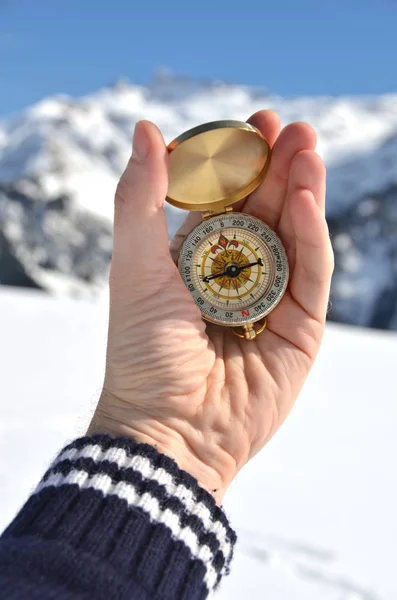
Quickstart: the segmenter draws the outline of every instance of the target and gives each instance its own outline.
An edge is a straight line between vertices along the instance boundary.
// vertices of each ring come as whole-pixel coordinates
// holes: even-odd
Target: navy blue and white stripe
[[[173,460],[159,453],[153,447],[124,438],[113,439],[108,436],[93,436],[79,439],[68,446],[60,453],[34,492],[38,495],[47,488],[58,488],[66,486],[77,486],[81,490],[94,490],[105,497],[116,497],[130,507],[143,511],[152,524],[161,524],[167,527],[174,541],[183,543],[187,548],[193,560],[201,562],[205,569],[204,582],[209,593],[217,586],[222,576],[228,572],[236,537],[229,525],[225,513],[216,505],[212,496],[202,489],[192,477],[179,469]]]

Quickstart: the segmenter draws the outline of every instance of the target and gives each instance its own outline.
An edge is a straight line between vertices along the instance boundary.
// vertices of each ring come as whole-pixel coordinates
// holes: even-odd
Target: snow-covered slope
[[[231,575],[217,595],[218,600],[264,600],[395,600],[397,593],[395,566],[397,551],[397,475],[395,467],[397,415],[394,374],[397,349],[397,335],[329,325],[318,361],[291,416],[276,437],[240,474],[227,495],[226,508],[240,539]],[[0,345],[1,377],[0,462],[0,530],[10,520],[65,439],[83,434],[101,387],[106,337],[106,301],[91,303],[63,298],[55,299],[39,292],[14,291],[3,288],[0,292],[1,337]]]
[[[263,90],[214,82],[200,83],[172,78],[157,79],[147,88],[123,82],[83,98],[60,96],[45,99],[19,115],[0,124],[0,181],[7,183],[27,178],[40,181],[40,197],[42,201],[66,194],[74,198],[79,207],[101,216],[112,218],[112,197],[115,181],[124,167],[130,151],[133,128],[138,120],[145,118],[155,121],[168,141],[183,131],[202,122],[225,118],[245,120],[250,114],[264,107],[277,110],[284,124],[296,120],[307,120],[317,131],[319,140],[318,149],[332,171],[328,188],[330,214],[346,206],[346,192],[352,200],[364,193],[372,192],[397,180],[396,147],[390,147],[389,138],[397,134],[397,94],[370,98],[316,97],[289,99],[269,95]]]
[[[162,74],[146,87],[134,85],[123,81],[83,98],[60,96],[47,98],[23,112],[0,123],[0,225],[14,253],[29,276],[45,289],[78,292],[94,289],[104,281],[110,252],[110,226],[114,188],[130,154],[133,129],[137,120],[144,118],[156,121],[168,142],[181,132],[199,123],[221,118],[244,119],[261,108],[272,108],[279,111],[283,124],[296,120],[307,120],[318,132],[318,149],[328,166],[328,215],[332,224],[332,232],[343,234],[337,249],[342,258],[337,265],[338,284],[333,293],[334,318],[351,323],[392,328],[397,328],[397,217],[394,211],[368,211],[368,201],[374,198],[383,206],[385,194],[397,204],[397,94],[374,97],[307,97],[287,99],[268,94],[265,90],[211,81],[202,82]],[[183,218],[181,211],[167,206],[171,235]],[[368,256],[380,274],[374,286],[366,277]],[[382,235],[384,226],[390,230],[391,242],[386,245]],[[370,244],[361,233],[368,225],[371,229]],[[3,275],[0,261],[0,281],[9,282],[9,275]],[[354,218],[357,210],[361,220]]]

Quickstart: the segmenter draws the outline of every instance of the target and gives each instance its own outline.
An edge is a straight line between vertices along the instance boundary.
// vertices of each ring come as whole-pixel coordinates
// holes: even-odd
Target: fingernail
[[[149,141],[146,132],[144,124],[142,122],[138,122],[135,127],[134,135],[133,140],[133,158],[139,162],[144,162],[148,154],[149,150]]]

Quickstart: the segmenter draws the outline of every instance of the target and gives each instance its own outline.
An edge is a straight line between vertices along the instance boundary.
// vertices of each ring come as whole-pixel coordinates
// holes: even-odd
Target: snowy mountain
[[[328,166],[328,214],[337,260],[332,300],[331,318],[344,322],[383,328],[397,328],[397,94],[374,97],[303,97],[290,99],[269,95],[265,90],[213,81],[197,81],[162,73],[147,88],[122,81],[81,99],[59,96],[48,98],[0,123],[0,258],[0,282],[16,285],[31,284],[54,292],[73,294],[95,294],[103,285],[111,252],[111,233],[112,203],[115,186],[129,156],[134,125],[142,117],[157,123],[168,141],[183,131],[202,122],[225,118],[245,120],[249,114],[263,108],[272,108],[278,111],[284,124],[296,120],[306,120],[318,131],[318,150]],[[167,206],[171,235],[183,218],[183,211]],[[10,266],[10,255],[18,267]]]
[[[395,387],[396,333],[371,331],[329,324],[318,359],[293,412],[274,439],[239,474],[226,496],[225,507],[239,538],[231,573],[216,596],[217,600],[373,600],[396,600],[395,560],[397,553],[397,527],[396,523],[397,481],[395,458],[397,452]],[[107,301],[91,302],[66,298],[54,299],[47,294],[2,287],[0,294],[1,334],[0,354],[2,397],[0,428],[0,532],[11,520],[65,441],[84,434],[102,385],[107,328]]]

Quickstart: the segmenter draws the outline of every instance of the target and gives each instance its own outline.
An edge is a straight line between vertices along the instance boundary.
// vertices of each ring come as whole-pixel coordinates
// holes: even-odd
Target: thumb
[[[167,193],[168,181],[168,153],[162,135],[155,125],[146,121],[137,122],[134,134],[132,155],[117,187],[115,198],[114,231],[114,244],[111,271],[111,286],[118,289],[139,287],[144,294],[148,292],[145,288],[145,282],[149,282],[160,268],[166,271],[168,262],[172,262],[169,255],[167,225],[163,204]]]

